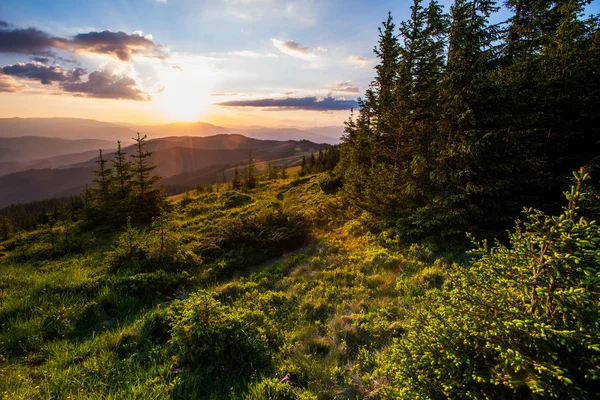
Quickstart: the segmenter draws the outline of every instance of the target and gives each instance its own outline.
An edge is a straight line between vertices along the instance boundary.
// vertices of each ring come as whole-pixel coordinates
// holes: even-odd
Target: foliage
[[[122,151],[120,141],[117,142],[117,150],[112,161],[112,167],[109,167],[109,160],[104,158],[101,150],[99,151],[98,168],[94,171],[95,177],[94,182],[96,186],[85,193],[84,215],[89,227],[108,226],[123,226],[129,217],[134,223],[149,223],[163,212],[167,206],[162,190],[156,187],[161,178],[151,173],[157,166],[148,165],[148,159],[153,153],[145,150],[146,142],[146,136],[142,136],[138,133],[135,146],[136,152],[130,155],[131,161],[127,161],[126,152]]]
[[[596,393],[596,383],[600,373],[600,329],[598,317],[598,303],[600,299],[600,279],[598,274],[600,233],[597,223],[579,217],[579,205],[586,195],[581,186],[589,176],[582,171],[575,174],[576,184],[566,195],[568,203],[561,215],[551,217],[538,210],[525,209],[529,222],[519,224],[509,235],[510,246],[498,244],[490,250],[484,242],[474,253],[484,255],[468,269],[456,271],[441,293],[430,298],[428,304],[410,318],[409,335],[393,347],[383,372],[394,376],[394,384],[388,391],[389,397],[418,398],[454,397],[459,398],[533,398],[537,396],[552,398],[593,398]]]
[[[170,271],[182,269],[190,269],[198,263],[199,259],[183,242],[183,238],[179,230],[163,216],[157,220],[152,230],[140,229],[132,226],[129,219],[125,230],[119,237],[113,250],[109,255],[110,264],[114,269],[126,268],[136,271],[150,271],[158,269]]]
[[[235,384],[236,380],[248,379],[258,370],[263,370],[269,366],[271,353],[277,348],[280,341],[279,333],[263,312],[228,306],[221,303],[211,294],[204,291],[198,291],[185,300],[174,304],[171,308],[172,323],[170,344],[180,364],[199,370],[210,387]],[[201,392],[197,395],[209,394]]]
[[[299,176],[305,176],[311,174],[324,172],[333,170],[339,161],[340,157],[340,150],[338,145],[326,147],[325,151],[320,150],[316,158],[312,152],[308,164],[304,155],[303,157],[301,167],[299,172]]]
[[[599,151],[597,113],[599,80],[595,72],[599,53],[598,18],[583,14],[587,1],[559,2],[538,2],[508,1],[507,6],[514,14],[503,24],[490,23],[499,8],[493,0],[456,0],[447,15],[435,0],[424,6],[421,0],[414,0],[410,17],[397,28],[390,15],[383,24],[375,52],[379,60],[376,76],[360,103],[359,114],[348,121],[341,149],[339,172],[344,176],[344,191],[349,201],[379,217],[389,227],[393,227],[406,243],[425,241],[441,248],[465,248],[464,232],[468,231],[479,237],[498,237],[512,224],[522,206],[535,206],[546,211],[559,209],[559,193],[571,171],[585,165],[593,171],[597,168]]]

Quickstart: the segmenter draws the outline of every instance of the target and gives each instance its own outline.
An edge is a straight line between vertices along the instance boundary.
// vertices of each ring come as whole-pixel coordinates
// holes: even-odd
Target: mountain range
[[[46,198],[67,196],[84,192],[86,185],[93,185],[93,171],[97,166],[98,148],[104,149],[104,155],[111,159],[115,143],[104,140],[92,139],[68,140],[70,139],[27,136],[21,137],[0,138],[0,148],[5,148],[11,162],[0,158],[0,208],[14,203],[27,202]],[[194,136],[173,136],[147,140],[146,149],[154,153],[148,161],[153,165],[158,165],[156,173],[164,178],[162,183],[168,191],[170,187],[187,189],[192,188],[198,183],[213,183],[223,175],[229,176],[234,166],[247,164],[250,153],[259,165],[271,160],[278,165],[298,165],[303,156],[325,149],[329,145],[316,143],[306,140],[263,140],[251,138],[238,134],[220,133],[215,135],[202,137]],[[130,155],[134,152],[133,145],[126,145],[123,150]],[[49,157],[37,159],[46,147]]]

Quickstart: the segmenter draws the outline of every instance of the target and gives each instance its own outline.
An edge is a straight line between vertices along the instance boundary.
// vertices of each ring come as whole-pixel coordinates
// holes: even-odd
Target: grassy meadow
[[[400,249],[393,237],[378,231],[376,221],[349,206],[330,184],[326,173],[305,178],[260,182],[257,188],[246,193],[227,191],[187,195],[173,201],[174,208],[169,217],[150,226],[125,228],[121,231],[88,231],[75,224],[23,233],[0,245],[0,396],[5,399],[133,399],[198,398],[305,399],[364,398],[384,396],[390,381],[381,368],[387,349],[403,334],[405,315],[429,291],[439,289],[452,264],[419,246]],[[278,383],[288,372],[297,376],[297,385]]]

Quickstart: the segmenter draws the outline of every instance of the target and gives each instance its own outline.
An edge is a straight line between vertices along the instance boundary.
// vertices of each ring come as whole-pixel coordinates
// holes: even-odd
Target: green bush
[[[232,267],[259,263],[282,254],[286,251],[294,250],[302,246],[308,239],[308,225],[300,215],[284,212],[280,210],[270,210],[261,213],[235,219],[226,224],[218,226],[210,240],[197,250],[203,258],[215,260],[221,256],[227,261],[224,265]]]
[[[233,208],[240,207],[244,205],[248,204],[254,201],[252,197],[248,195],[238,192],[230,191],[225,193],[222,197],[223,206],[226,208]]]
[[[467,270],[460,270],[446,282],[440,294],[431,296],[429,304],[414,314],[409,321],[409,335],[398,344],[383,363],[384,372],[393,377],[393,386],[388,388],[389,398],[418,398],[595,398],[600,377],[600,323],[598,306],[600,302],[600,228],[597,223],[579,217],[579,203],[586,198],[581,185],[589,176],[581,172],[576,175],[577,184],[566,195],[568,203],[562,215],[551,217],[532,209],[526,210],[529,222],[519,225],[509,234],[510,246],[498,244],[490,250],[484,242],[475,252],[483,256]]]
[[[201,371],[210,379],[217,377],[221,380],[230,381],[250,378],[255,372],[266,368],[270,365],[272,353],[279,343],[279,335],[263,312],[235,308],[223,304],[214,298],[213,294],[203,291],[199,291],[192,294],[188,299],[174,303],[172,307],[172,336],[170,341],[179,363]]]
[[[113,250],[108,254],[109,262],[113,269],[124,269],[144,272],[162,269],[168,271],[184,269],[190,269],[201,261],[183,242],[181,234],[175,229],[162,225],[153,230],[141,230],[133,226],[128,222],[126,229],[119,237]]]
[[[268,379],[263,379],[251,385],[244,398],[247,400],[292,400],[299,399],[299,390],[286,383],[281,383],[276,380]]]

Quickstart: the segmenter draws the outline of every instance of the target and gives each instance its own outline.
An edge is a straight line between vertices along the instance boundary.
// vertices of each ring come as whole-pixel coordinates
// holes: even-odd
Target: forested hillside
[[[496,24],[497,3],[486,0],[458,0],[446,11],[435,1],[414,0],[410,19],[395,25],[391,16],[381,25],[376,76],[355,114],[347,121],[345,138],[339,146],[317,146],[310,142],[262,141],[235,135],[149,141],[138,133],[134,146],[100,154],[86,165],[93,181],[82,196],[11,207],[0,212],[0,398],[171,399],[596,399],[600,374],[600,295],[599,94],[600,36],[597,18],[584,15],[587,2],[508,1],[509,20]],[[202,157],[249,148],[238,165],[206,165],[163,180],[157,175],[175,147]],[[196,188],[171,198],[164,190],[164,182]],[[204,177],[215,172],[218,180],[207,182]]]
[[[376,67],[377,74],[362,103],[356,118],[350,118],[342,151],[345,191],[354,203],[382,218],[406,240],[448,245],[464,244],[465,230],[482,237],[502,234],[518,216],[523,205],[555,212],[559,210],[560,194],[568,184],[571,172],[585,166],[593,175],[598,170],[600,157],[599,90],[600,35],[597,18],[582,15],[588,1],[551,2],[509,1],[505,4],[513,15],[505,22],[496,25],[489,22],[501,4],[486,0],[457,0],[447,14],[437,2],[414,2],[411,19],[395,26],[391,16],[382,26],[376,53],[380,62]]]

